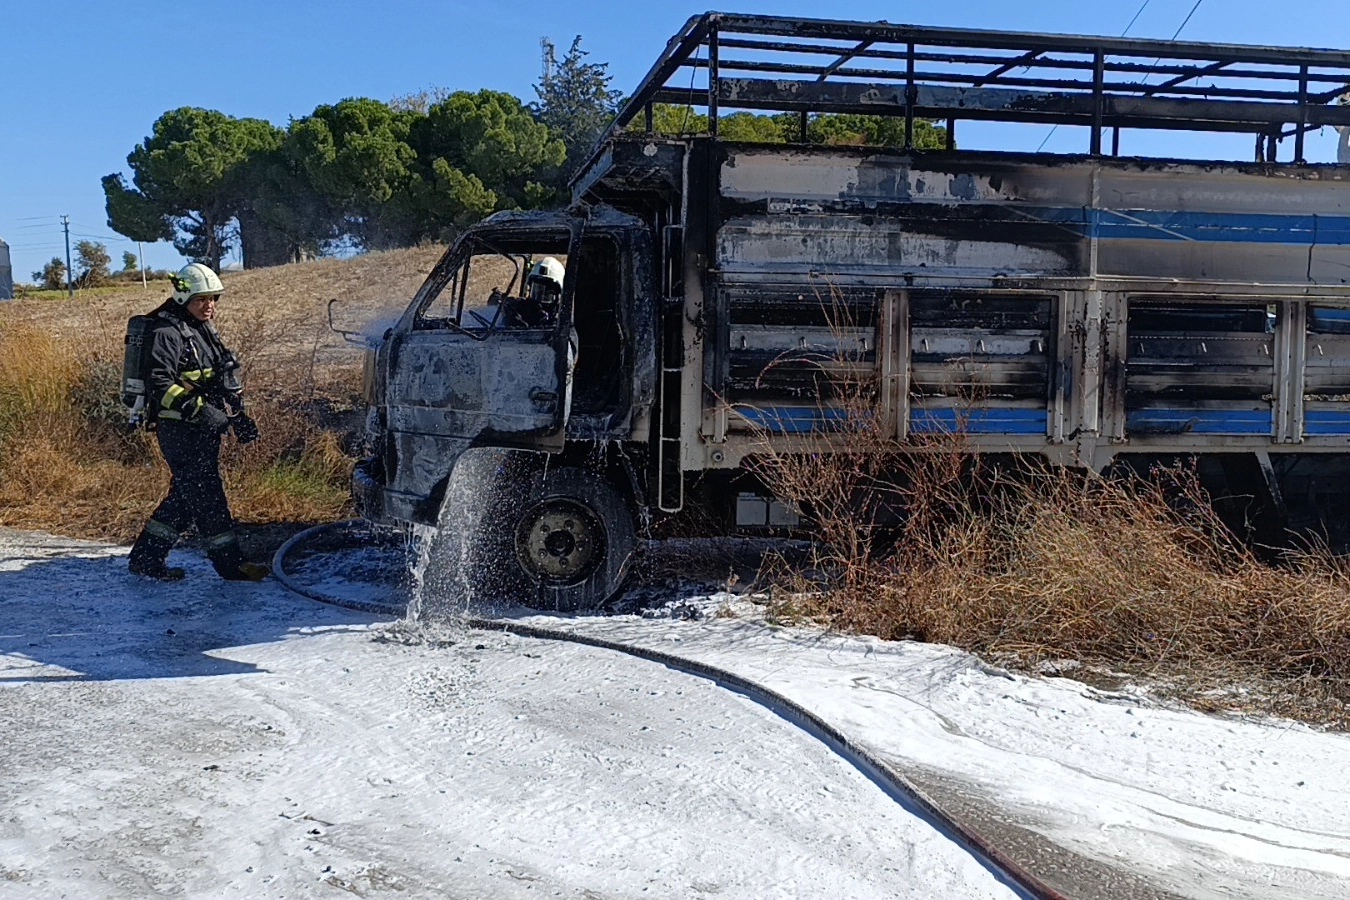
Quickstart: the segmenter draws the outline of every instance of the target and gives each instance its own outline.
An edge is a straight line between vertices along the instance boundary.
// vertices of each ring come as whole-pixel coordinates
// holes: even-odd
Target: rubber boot
[[[270,566],[260,563],[245,561],[238,564],[230,574],[222,573],[222,577],[231,580],[259,582],[267,578],[271,572]]]
[[[168,526],[152,519],[144,528],[131,549],[128,560],[128,568],[131,573],[142,577],[163,581],[179,581],[185,577],[185,570],[180,567],[167,567],[166,562],[168,554],[178,537],[177,532]]]
[[[244,561],[237,539],[232,531],[208,539],[208,556],[219,575],[226,580],[258,582],[266,578],[270,573],[270,568],[264,564]]]

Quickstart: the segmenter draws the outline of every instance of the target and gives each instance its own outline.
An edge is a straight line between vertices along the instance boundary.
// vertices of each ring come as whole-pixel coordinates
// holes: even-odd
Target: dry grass
[[[117,424],[125,415],[118,399],[123,333],[128,316],[154,308],[169,294],[168,283],[151,283],[147,291],[138,284],[50,297],[31,297],[0,305],[0,524],[123,541],[132,539],[167,488],[168,474],[150,434],[127,434]],[[257,419],[263,438],[244,448],[226,438],[222,466],[234,514],[245,523],[328,521],[346,512],[350,463],[333,428],[340,413],[352,408],[359,385],[360,352],[327,330],[326,300],[336,296],[339,325],[354,330],[402,311],[443,248],[423,247],[340,260],[327,260],[224,275],[227,292],[217,317],[225,340],[243,356],[250,413]]]
[[[769,458],[759,463],[765,479],[780,495],[803,506],[821,537],[808,564],[768,568],[778,617],[811,619],[845,631],[950,644],[1026,669],[1070,660],[1085,672],[1125,672],[1149,677],[1175,695],[1211,709],[1260,709],[1343,726],[1350,723],[1350,571],[1345,560],[1318,548],[1289,554],[1277,564],[1266,562],[1232,539],[1218,520],[1189,468],[1160,469],[1147,478],[1110,479],[1021,460],[997,470],[964,453],[955,437],[952,446],[893,446],[888,457],[824,454]],[[875,524],[881,507],[901,517],[889,526]]]

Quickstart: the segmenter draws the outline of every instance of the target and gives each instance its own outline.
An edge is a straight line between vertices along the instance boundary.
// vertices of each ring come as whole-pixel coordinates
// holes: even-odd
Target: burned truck
[[[508,571],[509,590],[529,605],[568,609],[596,605],[618,589],[640,528],[679,518],[694,533],[791,521],[748,473],[747,459],[839,428],[839,410],[801,361],[834,356],[843,374],[874,384],[879,422],[896,441],[959,429],[971,453],[1029,454],[1089,470],[1193,456],[1214,491],[1256,498],[1275,532],[1299,518],[1336,531],[1350,494],[1350,166],[1305,161],[1307,144],[1322,128],[1350,129],[1350,52],[995,32],[708,13],[690,20],[674,38],[574,179],[572,204],[562,211],[498,213],[461,235],[366,362],[374,453],[357,468],[354,491],[364,515],[379,522],[437,523],[455,465],[471,447],[505,448],[518,488],[480,523],[479,541]],[[1075,154],[966,148],[993,128],[1061,128],[1086,144]],[[508,312],[545,256],[566,267],[561,299],[549,319],[520,324]],[[808,141],[812,121],[839,116],[888,117],[893,146],[839,145]],[[718,134],[729,110],[772,115],[794,127],[787,143],[736,142]],[[1175,134],[1214,133],[1248,158],[1181,160],[1143,151]],[[702,134],[673,135],[652,130],[656,104],[700,110]],[[913,137],[925,121],[945,126],[946,146],[918,150]]]

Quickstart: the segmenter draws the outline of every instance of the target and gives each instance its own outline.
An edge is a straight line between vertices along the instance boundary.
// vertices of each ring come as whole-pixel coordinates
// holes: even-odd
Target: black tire
[[[545,468],[541,454],[504,451],[476,451],[460,459],[465,472],[455,471],[469,489],[449,491],[440,518],[440,528],[431,552],[434,593],[444,607],[462,606],[484,609],[511,602],[540,610],[571,611],[599,608],[620,590],[637,543],[632,510],[622,494],[600,473],[575,467]]]
[[[510,565],[502,565],[519,587],[514,599],[530,608],[564,611],[599,608],[621,589],[637,542],[631,508],[619,491],[599,473],[579,468],[566,467],[533,473],[517,507],[501,518],[494,544],[504,550],[509,542]]]

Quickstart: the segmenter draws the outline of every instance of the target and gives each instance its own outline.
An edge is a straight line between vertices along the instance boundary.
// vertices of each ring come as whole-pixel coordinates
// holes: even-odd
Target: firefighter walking
[[[131,573],[156,580],[175,581],[184,578],[184,569],[166,566],[168,552],[190,524],[206,542],[208,555],[217,572],[225,579],[256,581],[268,576],[268,566],[244,561],[218,468],[222,434],[231,429],[241,444],[257,439],[257,427],[244,411],[237,359],[224,345],[212,321],[223,286],[217,274],[205,265],[193,262],[173,276],[173,295],[154,312],[143,353],[143,370],[146,417],[171,472],[171,487],[130,550],[129,567]]]

